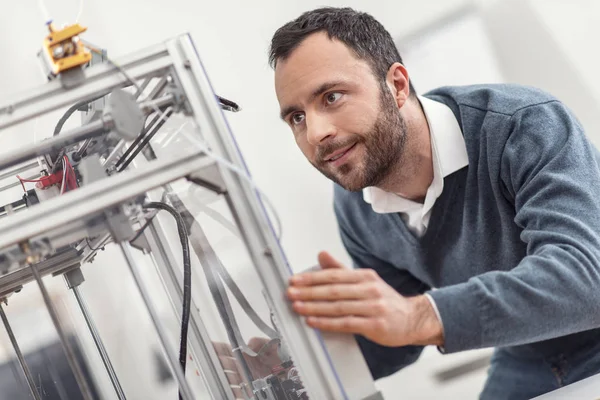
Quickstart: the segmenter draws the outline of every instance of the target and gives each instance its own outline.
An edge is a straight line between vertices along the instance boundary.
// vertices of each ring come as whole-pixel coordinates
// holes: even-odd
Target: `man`
[[[295,310],[314,328],[355,334],[375,379],[386,376],[417,360],[424,345],[436,345],[445,353],[488,347],[497,347],[481,399],[527,399],[600,372],[600,175],[597,152],[587,140],[577,120],[558,100],[538,90],[512,85],[488,85],[440,88],[418,97],[389,33],[372,16],[346,8],[324,8],[307,12],[279,29],[271,41],[270,60],[275,72],[275,87],[283,119],[290,127],[298,146],[312,165],[336,183],[334,207],[342,240],[356,267],[349,270],[327,253],[318,254],[322,270],[292,277],[288,293]]]

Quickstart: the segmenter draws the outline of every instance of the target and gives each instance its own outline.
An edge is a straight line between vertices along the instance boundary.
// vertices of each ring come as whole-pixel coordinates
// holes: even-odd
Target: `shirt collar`
[[[428,123],[431,136],[432,158],[434,173],[434,179],[427,193],[424,204],[430,208],[443,190],[443,179],[447,176],[468,165],[468,158],[465,141],[460,127],[451,109],[443,103],[437,102],[422,96],[418,96]],[[363,190],[363,199],[372,205],[374,211],[381,213],[392,212],[404,212],[423,206],[420,204],[392,193],[387,192],[375,187],[368,187]]]

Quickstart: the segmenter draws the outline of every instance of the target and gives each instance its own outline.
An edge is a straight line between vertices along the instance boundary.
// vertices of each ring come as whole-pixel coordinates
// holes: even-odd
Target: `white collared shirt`
[[[468,165],[468,159],[465,142],[459,125],[451,109],[443,103],[437,102],[424,97],[418,96],[428,122],[431,140],[433,169],[433,180],[426,193],[425,199],[422,204],[402,197],[375,187],[368,187],[363,190],[363,197],[366,202],[370,203],[374,211],[378,213],[400,213],[402,218],[409,229],[419,237],[423,235],[427,229],[433,205],[444,189],[444,178],[449,175]]]
[[[375,187],[368,187],[363,190],[363,197],[366,202],[370,203],[374,211],[378,213],[399,213],[410,231],[420,237],[424,234],[428,226],[432,208],[443,190],[445,177],[468,165],[468,159],[465,142],[459,125],[451,109],[445,104],[420,96],[418,98],[424,111],[429,127],[432,151],[433,179],[426,193],[425,199],[422,204],[402,197],[394,193],[387,192]],[[436,304],[432,297],[426,293],[426,297],[430,302],[435,313],[443,328],[443,322]],[[443,346],[439,350],[444,352]]]

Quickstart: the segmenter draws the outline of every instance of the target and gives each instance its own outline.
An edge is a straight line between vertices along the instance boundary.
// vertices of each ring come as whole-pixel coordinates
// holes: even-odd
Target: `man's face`
[[[392,168],[401,164],[403,146],[406,138],[406,126],[395,101],[388,88],[378,82],[367,62],[356,58],[350,49],[341,42],[329,39],[325,33],[317,33],[309,36],[301,44],[285,61],[279,60],[275,72],[275,86],[281,109],[281,115],[291,128],[299,147],[310,162],[327,177],[348,190],[357,191],[369,186],[376,186],[389,174]]]

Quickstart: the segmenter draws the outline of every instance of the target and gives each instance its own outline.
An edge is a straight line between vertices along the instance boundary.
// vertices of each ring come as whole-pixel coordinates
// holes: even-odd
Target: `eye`
[[[303,122],[305,117],[303,113],[294,113],[291,117],[290,119],[293,125],[297,125]]]
[[[328,104],[332,104],[334,103],[342,97],[342,93],[338,92],[332,92],[326,95],[326,101]]]

